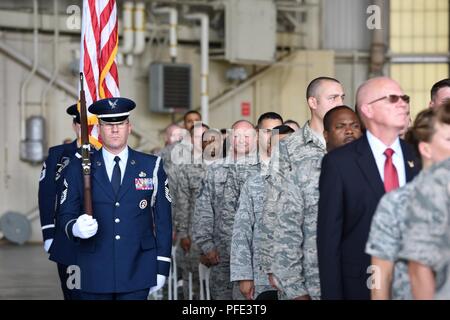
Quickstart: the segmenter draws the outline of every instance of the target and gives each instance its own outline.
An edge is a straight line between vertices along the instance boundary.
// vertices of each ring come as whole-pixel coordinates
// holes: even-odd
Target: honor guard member
[[[138,152],[128,147],[127,142],[131,129],[128,117],[135,104],[132,100],[124,98],[106,98],[93,103],[89,108],[89,112],[97,115],[103,146],[91,159],[91,182],[93,217],[84,213],[83,179],[80,161],[72,162],[68,169],[64,184],[65,188],[60,199],[62,227],[67,237],[78,244],[77,263],[80,269],[80,298],[84,300],[146,300],[149,294],[162,288],[169,273],[172,241],[171,235],[172,231],[170,202],[171,202],[166,175],[161,158]]]
[[[65,170],[73,157],[77,154],[77,138],[74,141],[68,144],[63,144],[51,147],[48,152],[48,156],[43,165],[40,177],[38,196],[41,226],[44,240],[44,248],[46,252],[50,253],[49,259],[57,263],[58,272],[61,282],[62,289],[65,300],[69,300],[74,299],[76,294],[75,290],[69,290],[66,283],[68,278],[67,267],[75,263],[75,245],[65,237],[64,233],[58,229],[59,219],[58,215],[59,203],[57,200],[62,190]],[[76,103],[67,109],[67,113],[73,117],[73,122],[72,126],[78,139],[80,132],[80,118]]]

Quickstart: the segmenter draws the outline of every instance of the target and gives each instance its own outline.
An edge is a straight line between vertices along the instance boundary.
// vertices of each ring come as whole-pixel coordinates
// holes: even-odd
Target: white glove
[[[79,216],[75,224],[73,225],[72,230],[73,235],[82,239],[86,239],[91,237],[95,235],[98,229],[98,225],[96,219],[93,219],[92,216],[86,214],[82,214],[84,215]]]
[[[48,253],[53,241],[53,239],[48,239],[44,241],[44,249],[46,253]]]
[[[164,286],[166,280],[166,276],[158,274],[157,275],[157,285],[150,288],[149,293],[149,295],[153,293],[154,292],[158,291],[160,289]]]

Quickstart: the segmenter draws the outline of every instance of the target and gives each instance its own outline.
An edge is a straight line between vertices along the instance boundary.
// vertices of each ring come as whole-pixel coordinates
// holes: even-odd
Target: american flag
[[[118,29],[117,8],[115,0],[83,0],[83,6],[81,42],[80,72],[84,72],[84,85],[86,96],[86,106],[88,107],[94,102],[100,99],[120,96],[119,88],[118,71],[116,61],[116,57],[118,49]],[[98,121],[95,115],[88,113],[88,123],[90,130],[90,143],[97,147],[101,146],[98,135]]]

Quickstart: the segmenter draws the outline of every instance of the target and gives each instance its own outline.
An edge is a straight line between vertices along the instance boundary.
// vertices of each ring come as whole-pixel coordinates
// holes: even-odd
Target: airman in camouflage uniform
[[[194,139],[198,139],[199,145],[193,147],[192,163],[179,166],[179,171],[177,175],[177,186],[178,192],[175,200],[175,228],[177,237],[180,241],[180,252],[179,258],[182,270],[183,286],[184,299],[189,298],[189,274],[192,274],[192,299],[199,299],[200,295],[198,266],[199,266],[201,253],[198,247],[192,240],[192,235],[193,217],[196,199],[199,195],[203,182],[208,164],[214,162],[202,158],[203,154],[201,144],[203,134],[208,127],[205,125],[198,127],[199,131],[193,130],[191,133]]]
[[[311,120],[306,123],[303,127],[279,143],[279,149],[272,154],[272,160],[267,179],[267,198],[263,218],[263,225],[268,226],[263,247],[263,262],[262,267],[268,274],[272,274],[271,266],[273,259],[272,255],[274,223],[277,219],[278,213],[289,208],[287,205],[289,199],[283,195],[284,191],[290,187],[289,176],[293,170],[298,170],[293,166],[297,161],[303,157],[303,145],[310,143],[314,140],[317,148],[325,152],[325,141],[322,134],[323,128],[322,120],[326,112],[331,109],[342,104],[345,95],[341,84],[336,79],[325,77],[320,77],[311,81],[307,88],[306,93],[307,102],[312,114]],[[314,128],[315,132],[311,129]]]
[[[176,176],[177,192],[174,198],[174,210],[173,210],[175,230],[180,247],[177,251],[177,260],[182,270],[183,288],[183,293],[184,299],[189,299],[189,280],[192,281],[192,299],[199,299],[200,293],[198,267],[200,260],[200,251],[196,245],[192,241],[192,223],[195,204],[195,200],[199,194],[202,185],[206,170],[207,164],[213,162],[204,160],[202,147],[203,137],[203,133],[209,128],[207,125],[197,122],[195,127],[191,128],[191,135],[192,145],[190,162],[176,166]],[[188,275],[192,275],[191,280]],[[195,113],[190,115],[196,116]]]
[[[182,171],[180,167],[184,164],[188,164],[191,162],[192,144],[191,146],[189,135],[183,137],[183,140],[170,144],[165,147],[160,151],[159,155],[163,161],[165,171],[167,175],[172,199],[176,199],[178,196],[178,179],[177,175]],[[173,226],[175,223],[175,218],[177,210],[176,207],[177,204],[176,201],[172,201],[171,205],[172,213],[172,220]],[[186,130],[182,129],[186,135],[188,134]]]
[[[241,188],[247,179],[261,170],[257,159],[256,148],[256,132],[252,124],[246,121],[238,121],[233,126],[233,150],[230,157],[216,161],[208,167],[202,189],[195,205],[194,218],[193,239],[208,259],[212,266],[210,283],[211,295],[213,299],[222,300],[229,300],[233,298],[233,290],[239,297],[239,290],[230,281],[230,251],[233,226],[235,214],[238,208]],[[253,135],[249,140],[248,133]]]
[[[195,206],[195,200],[199,194],[203,181],[206,170],[206,166],[203,164],[182,165],[177,178],[178,188],[178,192],[177,196],[174,200],[176,203],[175,219],[175,228],[178,239],[192,239],[193,214]],[[200,262],[200,251],[196,245],[191,241],[189,251],[184,251],[182,247],[180,253],[183,254],[182,265],[184,283],[183,288],[184,298],[189,297],[188,286],[189,273],[192,273],[193,299],[199,299],[199,283],[198,266]]]
[[[415,186],[407,203],[408,207],[405,222],[406,230],[403,238],[402,247],[399,253],[399,257],[419,263],[430,268],[435,273],[435,299],[450,299],[450,159],[446,160],[431,167],[431,168],[416,178]],[[415,290],[413,281],[413,292],[421,291],[420,287]]]
[[[239,201],[239,207],[235,217],[231,246],[230,277],[230,281],[254,280],[254,298],[264,291],[273,290],[269,283],[267,274],[261,271],[260,243],[262,220],[261,222],[266,195],[265,177],[263,171],[249,178],[242,188]]]
[[[408,270],[406,262],[398,259],[398,253],[401,248],[402,239],[405,228],[405,218],[407,215],[407,208],[406,204],[411,195],[416,183],[414,180],[402,187],[386,194],[382,197],[374,214],[369,235],[368,241],[366,245],[366,253],[384,260],[391,261],[394,265],[393,276],[391,288],[391,299],[400,300],[408,300],[412,299]]]
[[[271,269],[273,254],[273,235],[279,209],[282,205],[280,200],[283,189],[279,187],[284,184],[284,173],[291,171],[291,156],[300,155],[294,151],[299,149],[303,144],[304,138],[304,134],[303,130],[307,125],[310,131],[308,122],[304,127],[278,143],[278,147],[272,151],[272,157],[273,161],[270,162],[268,171],[265,178],[266,184],[266,193],[267,197],[264,206],[262,219],[261,240],[261,269],[268,274],[271,273]]]
[[[295,157],[290,158],[290,165],[293,171],[279,172],[278,176],[285,183],[274,186],[279,194],[278,202],[269,204],[275,210],[277,216],[274,231],[271,271],[282,294],[280,298],[291,299],[302,296],[308,296],[313,299],[320,299],[320,290],[316,242],[316,232],[319,191],[318,189],[321,161],[326,151],[323,143],[312,131],[308,124],[302,128],[304,145],[297,147]]]
[[[302,130],[302,137],[303,145],[294,146],[296,154],[291,156],[289,166],[291,170],[273,173],[280,181],[275,192],[279,196],[276,201],[271,200],[269,207],[277,213],[272,215],[277,217],[274,229],[273,257],[271,269],[275,282],[280,292],[279,299],[320,299],[320,287],[317,255],[316,236],[319,194],[319,182],[322,159],[326,152],[322,139],[315,134],[307,122]],[[353,141],[361,136],[360,123],[355,113],[348,106],[338,106],[329,110],[324,117],[324,133],[327,140],[327,150],[331,150],[344,144]],[[285,150],[289,152],[291,146],[285,144]]]
[[[190,163],[191,159],[191,155],[192,145],[191,145],[188,132],[185,129],[179,128],[180,132],[178,134],[182,137],[182,141],[177,141],[167,145],[158,153],[164,164],[164,168],[167,175],[171,195],[172,225],[175,225],[177,210],[177,202],[174,200],[179,197],[178,184],[178,175],[181,171],[181,166]],[[184,263],[184,256],[179,244],[175,228],[173,228],[173,246],[177,246],[176,255],[171,258],[176,259],[178,274],[182,271],[182,266]]]
[[[265,178],[270,160],[272,145],[276,146],[276,142],[281,136],[285,136],[287,129],[294,131],[290,127],[282,128],[283,119],[279,114],[272,112],[267,112],[259,116],[257,128],[258,128],[258,154],[261,165],[261,172],[254,176],[250,177],[244,185],[239,200],[239,207],[235,217],[232,240],[231,255],[231,263],[230,267],[231,273],[230,281],[235,282],[235,286],[239,286],[240,295],[238,297],[244,296],[247,299],[254,300],[260,293],[274,290],[270,285],[267,274],[261,272],[260,250],[261,248],[260,242],[262,223],[261,219],[263,211],[266,194]],[[285,131],[280,133],[280,128]],[[274,139],[275,135],[278,139]]]
[[[253,175],[259,172],[260,168],[259,164],[227,164],[225,158],[210,165],[207,170],[202,190],[196,201],[193,226],[193,239],[199,247],[203,253],[207,255],[213,251],[216,251],[218,255],[218,264],[212,266],[210,285],[212,299],[223,300],[232,300],[232,295],[233,287],[230,281],[230,250],[232,233],[235,213],[237,211],[240,192],[242,186],[249,176]]]

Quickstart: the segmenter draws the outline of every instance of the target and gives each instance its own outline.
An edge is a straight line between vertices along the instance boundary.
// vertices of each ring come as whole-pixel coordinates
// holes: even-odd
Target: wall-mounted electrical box
[[[192,90],[191,69],[191,65],[187,64],[163,63],[152,63],[150,66],[150,84],[150,110],[154,112],[164,113],[183,112],[183,113],[191,109],[191,94]]]
[[[277,25],[276,16],[276,8],[273,0],[227,0],[225,3],[225,58],[233,63],[267,64],[274,62],[276,50],[276,29]]]

